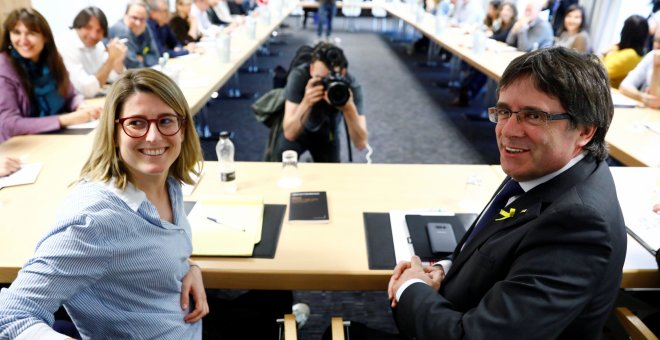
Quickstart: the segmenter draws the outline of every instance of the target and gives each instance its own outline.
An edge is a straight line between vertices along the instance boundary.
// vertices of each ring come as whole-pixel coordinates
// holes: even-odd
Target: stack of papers
[[[192,232],[193,255],[208,256],[251,256],[255,245],[261,241],[264,204],[262,196],[252,196],[228,195],[210,197],[197,202],[190,212],[188,217]]]

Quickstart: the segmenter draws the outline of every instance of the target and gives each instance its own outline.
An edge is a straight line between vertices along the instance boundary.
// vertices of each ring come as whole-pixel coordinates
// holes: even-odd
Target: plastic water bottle
[[[220,133],[220,138],[216,146],[216,153],[218,158],[223,192],[235,192],[237,188],[236,183],[234,156],[234,146],[229,137],[229,133],[225,131]]]
[[[481,27],[483,26],[478,26],[473,33],[473,44],[472,49],[474,54],[479,55],[483,54],[485,50],[486,46],[487,40],[488,39],[485,33],[485,28]]]

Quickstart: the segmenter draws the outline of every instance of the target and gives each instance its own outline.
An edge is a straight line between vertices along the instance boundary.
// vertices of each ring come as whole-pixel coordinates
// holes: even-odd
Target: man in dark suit
[[[598,339],[619,290],[626,249],[626,232],[612,177],[606,163],[607,147],[604,138],[613,115],[613,107],[606,73],[595,57],[580,54],[564,48],[539,49],[515,59],[506,69],[500,82],[496,107],[489,109],[490,120],[494,122],[502,169],[508,175],[497,193],[460,242],[451,258],[431,267],[423,267],[418,258],[396,265],[388,289],[399,330],[404,337],[419,339],[500,339],[519,338],[552,339]],[[504,208],[496,207],[511,186],[519,190],[503,200]]]

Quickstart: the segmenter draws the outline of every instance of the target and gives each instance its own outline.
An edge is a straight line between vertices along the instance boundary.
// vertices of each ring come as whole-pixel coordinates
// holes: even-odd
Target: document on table
[[[85,123],[78,124],[72,125],[67,126],[66,129],[94,129],[98,126],[99,122],[99,120],[95,120]]]
[[[35,183],[42,167],[42,163],[23,163],[19,170],[9,175],[4,177],[0,177],[0,188],[6,187],[27,184]]]
[[[261,241],[263,217],[263,198],[259,196],[217,196],[204,199],[197,202],[188,216],[192,232],[193,255],[219,256],[251,256],[255,245]]]
[[[642,104],[624,95],[617,91],[612,91],[611,94],[612,99],[615,107],[626,108],[633,108],[637,107],[641,105]]]
[[[660,214],[650,211],[628,218],[626,222],[626,226],[628,230],[628,233],[650,252],[655,255],[660,248]]]

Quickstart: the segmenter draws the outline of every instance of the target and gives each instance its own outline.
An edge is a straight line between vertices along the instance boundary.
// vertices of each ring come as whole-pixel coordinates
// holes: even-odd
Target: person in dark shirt
[[[189,43],[185,48],[177,38],[168,24],[170,18],[170,14],[168,10],[168,6],[165,0],[151,0],[148,2],[149,8],[149,16],[148,25],[152,32],[155,41],[161,56],[165,53],[168,53],[170,57],[176,57],[188,54],[190,50],[194,50],[194,43]]]

